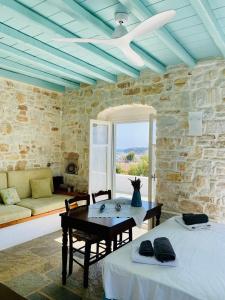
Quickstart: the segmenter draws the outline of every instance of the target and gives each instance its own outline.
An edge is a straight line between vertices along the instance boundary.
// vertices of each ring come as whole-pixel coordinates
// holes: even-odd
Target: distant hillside
[[[117,149],[116,150],[117,154],[118,152],[120,153],[124,153],[135,152],[137,154],[141,154],[146,152],[147,150],[148,152],[148,148],[146,147],[135,147],[133,148]]]

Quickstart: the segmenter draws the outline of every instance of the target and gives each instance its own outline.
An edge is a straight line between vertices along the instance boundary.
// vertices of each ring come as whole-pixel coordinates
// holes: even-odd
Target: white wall
[[[119,174],[116,174],[116,193],[131,194],[133,193],[133,188],[129,179],[130,179],[134,180],[135,176]],[[148,177],[137,176],[140,178],[142,186],[141,191],[141,195],[142,195],[146,197],[148,196]]]
[[[20,244],[31,240],[44,235],[60,230],[61,226],[61,219],[58,213],[56,214],[36,219],[26,222],[14,225],[4,228],[0,229],[0,250],[1,250]]]

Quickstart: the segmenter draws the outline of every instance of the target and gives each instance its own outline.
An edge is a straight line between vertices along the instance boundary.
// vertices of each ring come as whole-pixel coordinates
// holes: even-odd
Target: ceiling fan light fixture
[[[122,24],[126,24],[128,20],[128,14],[125,12],[119,12],[119,11],[115,13],[115,21],[118,25]]]
[[[123,24],[119,24],[115,29],[113,33],[112,34],[112,38],[119,38],[123,36],[128,33],[128,32],[126,28]]]

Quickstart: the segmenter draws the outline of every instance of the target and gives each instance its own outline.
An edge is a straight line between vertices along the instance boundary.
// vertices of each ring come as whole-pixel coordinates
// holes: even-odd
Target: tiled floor
[[[98,300],[102,299],[103,293],[101,274],[101,262],[97,263],[90,267],[89,282],[89,289],[82,289],[82,277],[83,273],[81,268],[74,263],[74,273],[68,278],[66,287],[61,285],[61,231],[45,236],[0,252],[0,281],[2,282],[15,291],[30,300],[45,300],[49,299],[53,300],[75,300],[79,299]],[[144,229],[134,228],[134,238],[138,237],[146,232]],[[4,300],[8,299],[0,299]]]

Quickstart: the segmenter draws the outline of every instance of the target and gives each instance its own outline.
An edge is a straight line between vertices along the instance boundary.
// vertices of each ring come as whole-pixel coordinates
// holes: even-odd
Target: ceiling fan
[[[149,33],[161,27],[167,23],[171,18],[175,16],[176,12],[173,10],[170,10],[157,14],[147,19],[130,31],[128,32],[124,24],[126,24],[128,20],[128,14],[124,12],[115,12],[115,20],[118,25],[115,28],[111,39],[82,38],[58,38],[53,40],[55,41],[73,43],[84,43],[101,44],[110,45],[119,48],[130,61],[134,64],[140,67],[144,65],[143,59],[131,48],[130,43],[135,39],[139,37],[144,34]]]

